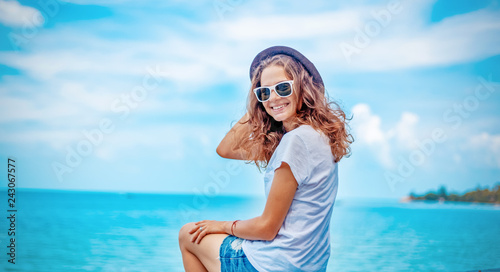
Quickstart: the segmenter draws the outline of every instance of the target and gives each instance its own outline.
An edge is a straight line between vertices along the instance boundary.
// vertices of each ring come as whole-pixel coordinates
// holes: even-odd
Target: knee
[[[191,236],[192,235],[188,233],[195,227],[195,225],[192,221],[191,223],[188,223],[181,227],[178,237],[179,241],[179,245],[181,249],[185,248],[186,244],[189,243],[190,243]]]

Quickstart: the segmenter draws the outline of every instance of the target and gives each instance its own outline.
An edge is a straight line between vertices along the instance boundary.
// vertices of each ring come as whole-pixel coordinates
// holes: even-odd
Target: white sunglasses
[[[287,81],[283,81],[271,86],[258,87],[253,90],[259,102],[265,102],[269,100],[271,95],[271,91],[274,90],[277,95],[281,97],[287,97],[291,95],[293,91],[293,80],[289,80]]]

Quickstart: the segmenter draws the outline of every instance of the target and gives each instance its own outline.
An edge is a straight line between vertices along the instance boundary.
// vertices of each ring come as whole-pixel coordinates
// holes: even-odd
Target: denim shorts
[[[247,258],[242,248],[243,239],[230,235],[224,239],[221,245],[219,254],[221,265],[221,272],[230,272],[243,271],[258,272],[250,263]]]

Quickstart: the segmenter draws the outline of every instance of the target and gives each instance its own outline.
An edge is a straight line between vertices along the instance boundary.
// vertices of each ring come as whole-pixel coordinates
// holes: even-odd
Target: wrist
[[[234,233],[234,232],[236,225],[237,222],[241,220],[234,220],[231,225],[231,235],[236,236]]]
[[[224,232],[230,235],[231,233],[231,228],[233,221],[225,221],[224,226]]]

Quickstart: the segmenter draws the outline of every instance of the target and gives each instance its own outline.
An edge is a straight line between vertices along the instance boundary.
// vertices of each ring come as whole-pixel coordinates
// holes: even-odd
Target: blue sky
[[[214,150],[233,122],[242,117],[249,87],[248,68],[254,56],[263,49],[273,45],[286,45],[296,48],[313,61],[322,75],[330,98],[339,102],[352,119],[351,128],[356,141],[352,146],[352,157],[341,160],[339,197],[399,198],[412,191],[420,193],[445,185],[451,191],[459,192],[479,186],[491,186],[500,181],[500,8],[499,1],[279,1],[164,1],[160,3],[156,1],[0,1],[0,159],[5,162],[10,156],[17,160],[18,188],[144,192],[198,193],[213,196],[225,194],[263,195],[262,175],[255,166],[219,158]],[[6,165],[0,171],[5,177]]]

